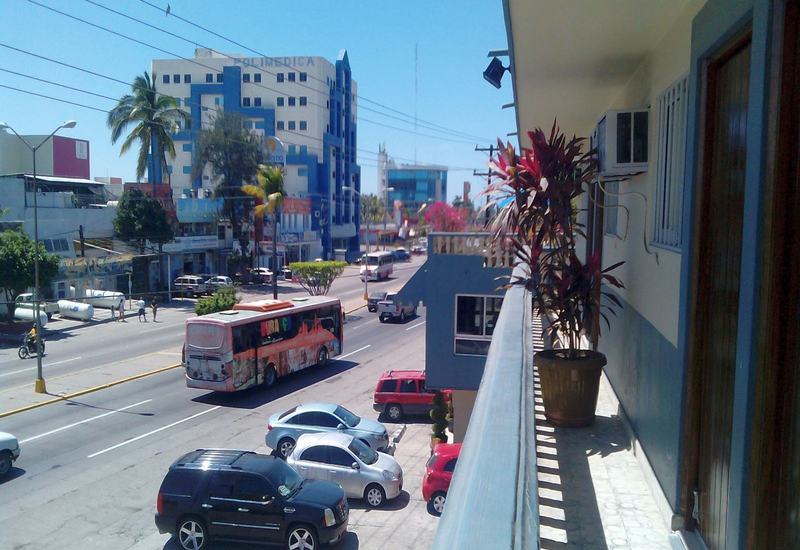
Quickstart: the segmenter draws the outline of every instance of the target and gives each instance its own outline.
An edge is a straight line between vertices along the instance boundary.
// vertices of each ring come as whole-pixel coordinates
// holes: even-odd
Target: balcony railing
[[[447,497],[447,503],[434,540],[433,549],[485,550],[489,548],[501,550],[539,549],[539,515],[536,449],[532,327],[530,295],[522,287],[514,286],[507,291],[490,346],[482,379],[454,475]],[[433,234],[433,250],[452,250],[454,245],[464,250],[481,251],[488,241],[488,234]]]
[[[514,255],[512,251],[504,248],[493,242],[491,234],[486,232],[464,232],[440,233],[431,233],[429,241],[429,255],[471,255],[484,257],[484,267],[511,268],[514,264]]]

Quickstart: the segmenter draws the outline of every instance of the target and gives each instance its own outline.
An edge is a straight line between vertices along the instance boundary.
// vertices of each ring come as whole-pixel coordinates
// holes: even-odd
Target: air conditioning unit
[[[591,136],[591,147],[597,151],[598,159],[598,174],[603,179],[618,179],[622,176],[630,176],[648,171],[648,127],[649,109],[643,109],[616,110],[606,112],[599,121]]]

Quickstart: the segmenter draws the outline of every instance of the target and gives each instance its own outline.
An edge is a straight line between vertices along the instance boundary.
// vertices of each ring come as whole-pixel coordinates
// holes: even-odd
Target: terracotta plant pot
[[[606,364],[606,357],[601,353],[589,350],[581,350],[578,358],[568,359],[564,350],[545,350],[535,354],[534,363],[538,369],[546,418],[555,426],[576,427],[591,425],[594,421],[599,389],[599,381],[603,366]]]

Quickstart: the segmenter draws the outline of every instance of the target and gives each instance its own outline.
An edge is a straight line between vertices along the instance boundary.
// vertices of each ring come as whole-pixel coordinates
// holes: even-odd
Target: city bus
[[[363,281],[366,278],[377,281],[381,279],[388,278],[393,272],[393,254],[389,251],[373,252],[363,255],[362,264],[360,271],[360,277]]]
[[[234,309],[187,319],[183,357],[187,387],[228,392],[242,390],[259,385],[270,388],[279,378],[306,368],[327,363],[329,358],[341,354],[343,341],[343,314],[340,299],[321,296],[280,300],[266,300],[236,304]]]

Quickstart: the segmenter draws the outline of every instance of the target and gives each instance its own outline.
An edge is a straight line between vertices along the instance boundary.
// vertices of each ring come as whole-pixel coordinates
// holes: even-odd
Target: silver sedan
[[[301,435],[286,462],[292,466],[305,478],[330,481],[339,484],[349,498],[363,499],[371,507],[378,507],[386,501],[398,497],[402,491],[403,475],[401,467],[392,456],[375,451],[351,435],[340,433],[325,433]]]

